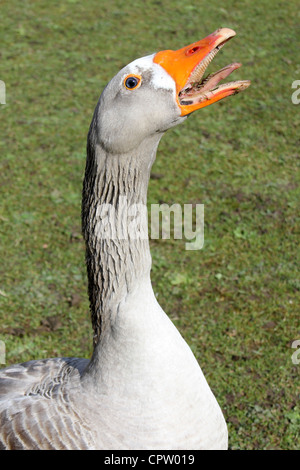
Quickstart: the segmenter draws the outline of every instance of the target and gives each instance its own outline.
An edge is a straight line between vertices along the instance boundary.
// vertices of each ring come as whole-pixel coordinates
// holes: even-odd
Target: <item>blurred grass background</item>
[[[128,4],[118,0],[20,1],[1,1],[0,62],[0,79],[6,83],[6,105],[0,105],[1,132],[0,147],[0,339],[6,343],[6,364],[55,356],[89,356],[91,352],[91,330],[88,311],[87,286],[80,222],[81,187],[85,164],[86,135],[95,105],[105,84],[120,68],[136,58],[163,49],[177,49],[200,39],[222,26],[236,29],[237,35],[218,55],[209,70],[214,71],[231,62],[240,61],[243,66],[232,79],[252,79],[252,85],[247,91],[195,113],[181,126],[169,131],[161,142],[149,189],[149,203],[201,203],[205,205],[205,245],[201,251],[185,251],[184,240],[155,240],[151,242],[153,261],[152,281],[158,300],[192,348],[224,412],[229,428],[230,449],[295,449],[299,447],[300,408],[299,403],[299,366],[292,363],[291,341],[300,338],[299,319],[299,129],[300,107],[291,102],[293,80],[300,79],[299,40],[300,13],[298,1],[262,0],[211,2],[185,0],[149,1],[133,0]]]

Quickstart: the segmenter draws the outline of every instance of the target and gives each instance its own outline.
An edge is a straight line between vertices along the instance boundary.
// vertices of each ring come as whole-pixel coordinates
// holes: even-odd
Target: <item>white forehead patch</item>
[[[126,68],[126,72],[135,74],[142,75],[143,71],[152,71],[152,76],[151,83],[155,89],[164,89],[169,90],[175,93],[176,88],[174,80],[166,71],[162,66],[153,62],[154,54],[134,60]]]

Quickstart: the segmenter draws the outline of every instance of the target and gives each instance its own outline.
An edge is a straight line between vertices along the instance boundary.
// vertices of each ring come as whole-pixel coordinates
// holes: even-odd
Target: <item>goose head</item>
[[[250,81],[242,80],[219,85],[219,82],[224,79],[236,69],[240,67],[241,63],[233,63],[214,73],[204,76],[206,69],[211,61],[227,41],[236,34],[233,30],[226,28],[221,28],[203,39],[176,51],[166,50],[135,60],[122,69],[106,86],[100,98],[95,111],[96,133],[98,142],[107,152],[115,154],[126,153],[137,147],[149,136],[162,133],[185,120],[191,113],[245,89],[250,85]]]

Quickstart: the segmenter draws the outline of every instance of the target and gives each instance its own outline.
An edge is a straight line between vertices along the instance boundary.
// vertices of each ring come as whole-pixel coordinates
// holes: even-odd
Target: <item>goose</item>
[[[103,90],[95,109],[87,139],[87,156],[82,197],[82,226],[86,249],[86,259],[91,317],[93,329],[93,352],[90,359],[62,357],[30,361],[6,367],[0,371],[0,449],[71,449],[137,450],[144,449],[187,449],[200,450],[228,448],[227,426],[222,412],[193,353],[179,332],[158,303],[150,281],[151,259],[148,237],[136,236],[130,231],[123,216],[121,198],[125,198],[129,206],[146,204],[148,183],[158,144],[165,131],[183,122],[192,112],[246,89],[250,83],[247,79],[223,84],[218,83],[242,64],[233,63],[216,72],[204,77],[207,66],[227,41],[236,34],[232,29],[221,28],[205,38],[176,51],[166,50],[135,60],[118,72]],[[145,214],[139,220],[136,232],[147,231],[147,218]],[[122,228],[123,236],[114,236],[114,224]]]

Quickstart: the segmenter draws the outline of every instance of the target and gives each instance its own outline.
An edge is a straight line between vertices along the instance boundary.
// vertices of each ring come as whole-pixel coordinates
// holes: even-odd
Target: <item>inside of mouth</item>
[[[206,100],[218,91],[227,87],[228,87],[237,82],[232,82],[221,85],[218,84],[231,74],[231,73],[242,65],[239,63],[233,63],[224,67],[216,72],[203,76],[209,64],[227,41],[225,41],[216,47],[195,67],[190,76],[188,81],[178,95],[180,104],[187,105],[198,103]]]
[[[232,85],[233,82],[221,85],[218,84],[231,74],[231,73],[242,65],[238,63],[234,63],[224,67],[218,71],[214,73],[205,76],[198,82],[189,82],[179,93],[179,99],[182,104],[191,104],[195,102],[199,102],[201,96],[206,94],[210,92],[215,92],[225,87]],[[187,103],[187,101],[192,101],[192,103]]]

